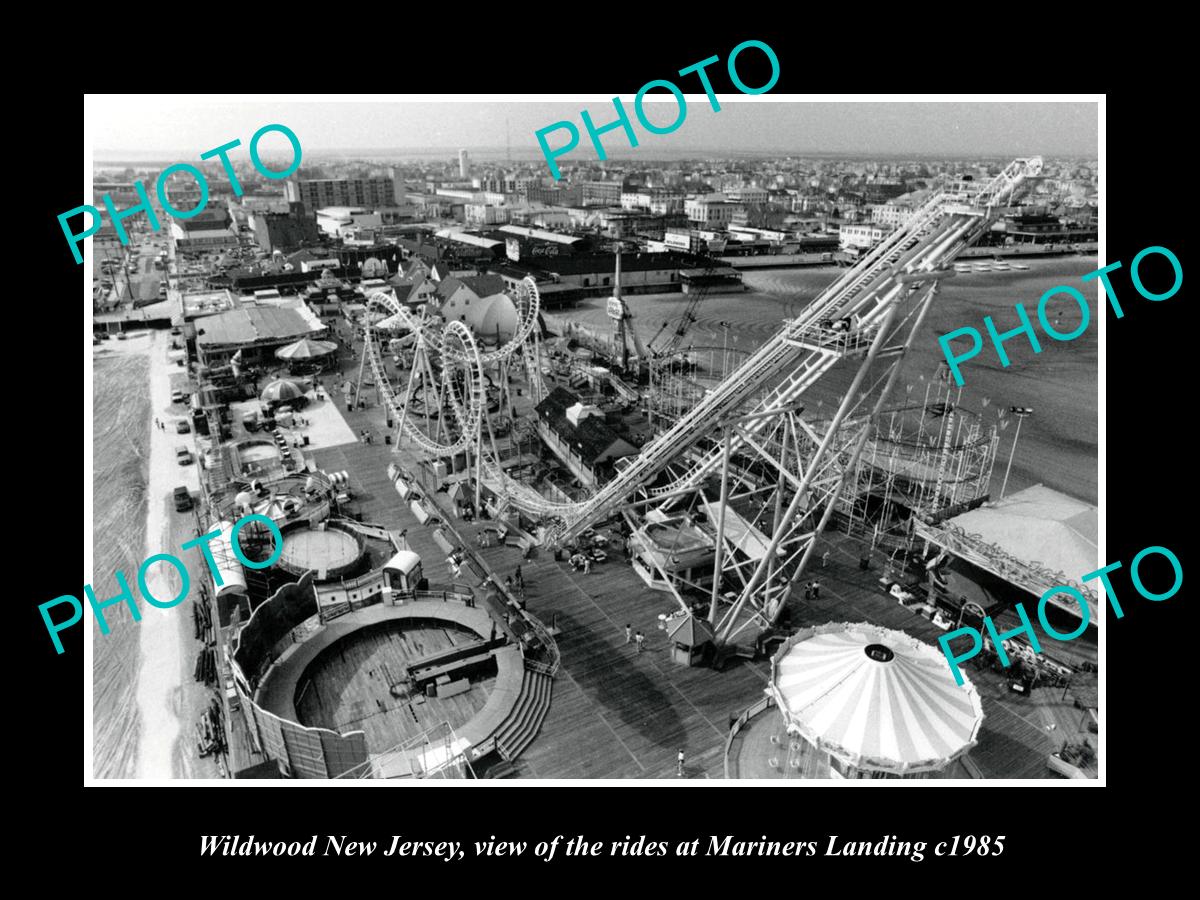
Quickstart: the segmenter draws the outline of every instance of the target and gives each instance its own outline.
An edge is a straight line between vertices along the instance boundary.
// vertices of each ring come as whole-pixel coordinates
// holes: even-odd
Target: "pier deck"
[[[423,485],[423,492],[440,507],[444,522],[501,583],[521,564],[528,611],[555,629],[563,666],[555,679],[552,705],[537,738],[515,763],[520,776],[540,778],[675,778],[677,751],[685,752],[685,777],[723,778],[724,746],[731,717],[760,698],[768,680],[769,662],[734,661],[721,673],[709,668],[687,668],[671,661],[665,633],[658,629],[658,615],[678,608],[670,595],[648,589],[617,552],[586,575],[542,550],[523,563],[519,548],[503,546],[478,547],[474,534],[489,522],[465,523],[450,516],[446,498]],[[1030,697],[1011,698],[1002,675],[972,667],[970,675],[983,697],[985,721],[977,748],[969,755],[970,768],[984,777],[1046,777],[1046,755],[1070,736],[1049,726],[1074,717],[1057,698],[1061,692],[1039,689]],[[432,540],[432,527],[420,526],[406,505],[400,502],[386,476],[387,464],[397,459],[414,473],[420,471],[416,454],[380,443],[387,431],[382,408],[372,405],[343,414],[353,431],[371,428],[377,443],[356,443],[310,452],[319,467],[329,471],[347,470],[362,519],[406,532],[409,545],[423,558],[426,576],[434,583],[449,581],[443,553]],[[866,621],[905,631],[936,646],[939,629],[883,594],[876,582],[883,562],[876,558],[868,571],[858,569],[858,543],[835,533],[819,548],[807,577],[821,581],[820,600],[808,601],[797,595],[790,602],[792,625],[799,627],[833,621]],[[642,654],[625,641],[625,624],[647,636]],[[819,553],[831,548],[829,567],[821,568]]]

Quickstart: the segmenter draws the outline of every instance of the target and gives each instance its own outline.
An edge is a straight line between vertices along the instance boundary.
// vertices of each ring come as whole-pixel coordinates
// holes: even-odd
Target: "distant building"
[[[285,188],[287,200],[292,203],[303,203],[306,209],[315,210],[327,207],[366,207],[371,209],[396,206],[395,180],[389,176],[363,179],[292,179],[287,182]]]
[[[584,205],[620,205],[623,190],[622,181],[589,181],[582,184]]]
[[[845,224],[841,226],[839,238],[839,249],[844,250],[864,250],[869,249],[879,243],[890,230],[877,225],[861,224]]]
[[[459,160],[459,169],[460,177],[465,178],[469,177],[470,168],[468,151],[464,149],[460,149],[458,156]]]
[[[383,223],[380,215],[360,207],[327,207],[316,211],[316,222],[319,229],[328,236],[335,238],[343,238],[351,231],[357,228],[381,228]]]
[[[757,203],[759,204],[768,202],[770,194],[767,189],[742,185],[727,191],[726,195],[729,200],[747,203]]]
[[[700,197],[686,200],[684,210],[688,220],[700,225],[721,226],[728,225],[732,220],[735,212],[743,208],[740,204],[728,202],[723,198]]]
[[[182,172],[177,172],[168,178],[164,186],[167,201],[173,209],[183,212],[189,212],[196,209],[200,204],[202,197],[201,187],[194,177],[185,176]]]
[[[485,225],[504,224],[510,221],[510,210],[504,206],[499,206],[482,203],[465,203],[464,208],[465,223],[469,225]]]
[[[889,229],[901,227],[907,224],[915,213],[915,208],[907,204],[890,202],[885,204],[879,204],[871,206],[871,222]]]
[[[172,221],[171,233],[177,255],[186,256],[195,256],[235,249],[239,246],[238,237],[228,228],[214,228],[193,230],[181,228],[179,223]]]
[[[288,213],[255,213],[252,217],[256,243],[264,250],[271,253],[277,250],[286,253],[296,250],[305,243],[314,243],[320,240],[320,234],[315,217],[306,213],[306,208],[303,204],[293,203]]]

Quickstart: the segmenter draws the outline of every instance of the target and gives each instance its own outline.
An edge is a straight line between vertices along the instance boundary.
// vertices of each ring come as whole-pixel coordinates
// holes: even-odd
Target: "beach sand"
[[[182,777],[216,777],[216,768],[209,760],[199,760],[181,739],[190,740],[191,726],[211,699],[211,693],[191,679],[197,645],[192,639],[191,603],[207,570],[202,557],[195,549],[181,553],[180,544],[194,535],[195,513],[174,514],[170,496],[175,486],[186,485],[193,493],[199,490],[198,465],[180,466],[175,458],[176,448],[182,445],[194,451],[193,434],[176,434],[174,423],[184,411],[170,402],[172,372],[183,372],[168,361],[169,334],[144,332],[119,343],[105,344],[106,354],[142,354],[147,357],[151,417],[160,419],[168,426],[164,431],[151,424],[147,461],[145,549],[141,559],[165,552],[184,559],[192,583],[186,600],[165,610],[152,606],[143,597],[132,566],[125,574],[139,600],[141,622],[123,622],[113,628],[136,629],[139,661],[135,691],[138,725],[135,776],[140,779],[166,779]],[[146,587],[159,602],[169,602],[179,594],[181,584],[177,571],[168,563],[159,563],[147,570]]]
[[[991,349],[965,365],[963,402],[975,409],[988,399],[987,420],[995,423],[997,410],[1014,405],[1033,407],[1036,413],[1023,425],[1008,487],[1009,493],[1039,482],[1095,505],[1098,494],[1098,357],[1096,317],[1082,336],[1066,344],[1043,339],[1043,353],[1036,354],[1018,342],[1010,343],[1011,365],[1003,368]],[[1097,268],[1095,258],[1072,256],[1021,260],[1029,269],[949,278],[904,363],[894,394],[896,401],[922,397],[943,356],[936,337],[966,324],[981,329],[983,315],[992,314],[1000,325],[1015,317],[1012,306],[1019,300],[1032,310],[1043,292],[1059,283],[1079,286],[1078,277]],[[681,347],[727,347],[746,352],[753,351],[778,331],[786,317],[794,317],[843,270],[828,266],[746,272],[744,292],[711,294],[702,300]],[[659,333],[657,348],[664,345],[689,301],[685,294],[627,296],[635,327],[646,343]],[[590,298],[569,309],[544,314],[550,330],[560,332],[564,322],[581,322],[606,335],[613,333],[604,298]],[[830,372],[806,393],[814,411],[836,407],[853,373],[848,367]],[[998,497],[1015,430],[1002,431],[992,490]],[[1078,309],[1068,309],[1059,330],[1068,332],[1079,323]],[[671,326],[660,334],[664,321]]]

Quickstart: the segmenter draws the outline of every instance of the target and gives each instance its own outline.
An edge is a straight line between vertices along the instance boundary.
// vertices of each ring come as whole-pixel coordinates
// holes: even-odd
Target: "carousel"
[[[291,372],[313,372],[320,371],[326,367],[337,349],[337,344],[329,341],[316,340],[308,338],[303,338],[275,351],[275,357],[280,360],[286,362]]]
[[[788,639],[772,659],[770,692],[783,718],[796,754],[828,761],[828,770],[814,777],[854,778],[927,776],[939,772],[974,747],[983,719],[980,695],[968,679],[959,687],[942,653],[903,632],[865,623],[843,623],[804,628]]]

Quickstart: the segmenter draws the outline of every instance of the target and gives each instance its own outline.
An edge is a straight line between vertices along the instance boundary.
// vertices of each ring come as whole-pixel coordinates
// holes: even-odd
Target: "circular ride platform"
[[[352,569],[363,555],[364,549],[359,540],[348,532],[332,528],[320,530],[304,528],[286,532],[278,565],[297,574],[311,570],[317,573],[317,580],[322,581],[338,577]]]

